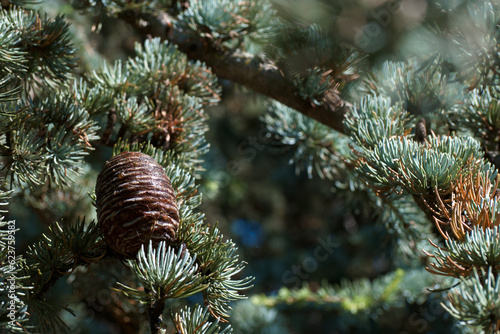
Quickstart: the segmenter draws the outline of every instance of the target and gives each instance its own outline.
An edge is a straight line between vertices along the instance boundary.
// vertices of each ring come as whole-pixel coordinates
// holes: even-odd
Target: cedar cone
[[[127,258],[134,258],[143,244],[148,244],[151,239],[154,245],[163,240],[171,244],[175,241],[179,220],[178,209],[171,183],[162,166],[148,155],[138,152],[122,152],[107,161],[102,171],[98,176],[96,186],[96,203],[98,223],[104,239],[110,248]]]
[[[415,133],[414,140],[417,142],[422,144],[426,142],[425,141],[427,136],[426,122],[425,118],[421,118],[418,122],[415,129]]]

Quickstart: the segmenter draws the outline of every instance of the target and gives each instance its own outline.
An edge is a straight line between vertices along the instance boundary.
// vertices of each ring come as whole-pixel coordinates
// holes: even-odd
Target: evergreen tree
[[[68,332],[82,329],[86,318],[102,316],[108,324],[103,332],[202,333],[279,333],[292,332],[293,314],[318,309],[329,317],[328,332],[424,332],[439,317],[448,332],[500,332],[499,226],[500,109],[498,100],[500,4],[495,1],[332,1],[227,0],[151,1],[73,1],[69,4],[55,3],[56,11],[32,1],[2,1],[0,19],[0,202],[4,216],[0,220],[0,322],[3,332]],[[317,239],[311,260],[282,273],[282,287],[274,294],[256,294],[244,301],[255,278],[245,272],[246,262],[239,259],[237,244],[224,236],[217,223],[206,222],[200,187],[210,196],[210,186],[217,188],[223,180],[209,167],[210,149],[205,136],[210,126],[207,114],[235,84],[260,97],[256,105],[266,132],[258,138],[288,157],[298,173],[333,189],[327,196],[341,197],[346,206],[339,215],[359,215],[370,228],[354,233],[347,220],[346,229],[372,253],[381,248],[375,234],[386,236],[391,262],[377,273],[337,282],[306,283],[320,261],[337,256],[345,263],[348,256],[331,250],[345,241],[328,237]],[[120,166],[111,179],[99,173],[125,152],[140,152],[154,159],[129,162],[133,168],[144,168],[133,178]],[[148,233],[129,240],[121,231],[143,219],[153,224]],[[169,223],[156,235],[155,209],[169,214]],[[91,32],[107,37],[101,56],[93,47]],[[126,42],[125,30],[135,41],[135,48],[114,47],[113,38]],[[122,213],[136,214],[132,201],[147,207],[133,220]],[[438,305],[429,317],[422,312],[422,306]],[[135,190],[136,178],[150,183]],[[167,178],[166,187],[159,188],[157,178]],[[244,234],[240,243],[249,242],[250,235]],[[139,250],[131,246],[144,238]],[[56,288],[60,298],[49,298]],[[157,163],[161,172],[151,174]]]

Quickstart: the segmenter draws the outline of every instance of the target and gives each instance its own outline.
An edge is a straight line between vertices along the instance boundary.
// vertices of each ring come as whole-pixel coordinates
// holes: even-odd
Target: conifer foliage
[[[235,279],[245,264],[239,260],[234,243],[225,239],[218,229],[205,223],[203,215],[194,210],[201,203],[195,180],[201,168],[201,160],[208,147],[203,135],[207,129],[203,107],[218,102],[220,90],[210,69],[200,62],[190,61],[172,45],[157,38],[136,46],[136,56],[123,63],[117,60],[112,66],[104,62],[87,77],[78,79],[74,70],[77,63],[76,51],[69,36],[68,23],[61,17],[52,19],[30,9],[11,5],[1,11],[2,37],[2,83],[1,134],[3,200],[5,205],[14,190],[34,201],[44,200],[46,192],[63,191],[70,192],[85,171],[85,159],[94,150],[104,146],[113,148],[113,156],[125,151],[140,152],[153,161],[172,183],[168,200],[176,202],[176,228],[160,242],[162,231],[154,232],[154,244],[148,245],[148,237],[135,239],[141,251],[125,252],[131,260],[127,261],[108,247],[96,220],[54,221],[26,253],[14,256],[14,231],[22,228],[22,222],[2,221],[2,308],[2,327],[9,331],[68,331],[69,327],[59,318],[59,311],[65,307],[49,304],[44,295],[58,280],[80,268],[102,261],[121,260],[137,277],[131,286],[120,283],[109,288],[121,289],[125,295],[145,303],[151,331],[158,334],[169,326],[163,315],[166,300],[203,293],[206,308],[187,309],[174,314],[175,326],[198,332],[200,325],[207,332],[230,331],[230,326],[216,325],[227,321],[230,301],[245,298],[241,291],[251,287],[252,277]],[[106,206],[105,217],[116,216],[125,202],[145,200],[128,195],[135,182],[128,177],[128,187],[111,213]],[[116,226],[105,227],[108,238],[115,237],[116,229],[133,223],[118,215],[112,221]],[[104,191],[116,181],[105,179],[99,184]],[[153,192],[161,190],[150,187],[149,199],[161,200]],[[162,205],[153,216],[166,214]],[[115,240],[113,249],[127,245],[114,245],[125,240]],[[111,193],[103,201],[113,199]],[[152,205],[142,202],[144,208]]]
[[[388,310],[438,297],[445,311],[455,319],[456,331],[500,332],[500,195],[498,168],[500,164],[499,52],[500,6],[496,1],[465,0],[461,1],[310,1],[309,6],[325,8],[329,21],[300,16],[279,0],[218,0],[76,1],[65,4],[69,17],[43,12],[43,7],[32,1],[2,1],[0,16],[0,211],[0,300],[1,333],[71,332],[68,317],[79,318],[80,311],[46,298],[50,290],[86,277],[101,277],[95,284],[112,297],[108,313],[124,328],[155,333],[232,333],[231,320],[241,333],[282,333],[276,309],[317,307],[346,320],[332,331],[378,322]],[[255,296],[242,304],[255,278],[243,274],[246,263],[239,258],[237,244],[223,235],[216,223],[205,221],[199,184],[204,175],[204,159],[209,150],[207,109],[221,102],[222,84],[230,81],[266,97],[260,118],[271,146],[287,151],[298,172],[330,182],[336,193],[362,193],[372,201],[366,203],[394,244],[392,268],[375,279],[342,280],[337,286],[325,282],[317,289],[282,287],[277,294]],[[94,22],[84,27],[97,33],[106,19],[125,24],[139,37],[134,49],[125,58],[93,61],[74,45],[86,40],[72,30],[70,21],[79,24],[75,15]],[[30,215],[10,215],[14,203],[25,205],[41,225],[35,232],[25,230]],[[126,170],[115,160],[128,155],[143,157],[130,160]],[[350,21],[359,28],[356,34],[348,33]],[[398,50],[390,60],[384,50]],[[21,253],[21,235],[28,240]],[[96,178],[103,168],[109,177]],[[410,23],[402,30],[401,19]]]

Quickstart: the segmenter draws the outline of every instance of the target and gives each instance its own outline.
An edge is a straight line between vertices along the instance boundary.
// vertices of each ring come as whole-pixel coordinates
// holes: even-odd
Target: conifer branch
[[[344,313],[348,313],[363,321],[361,315],[370,310],[370,314],[380,314],[384,311],[376,311],[390,308],[390,305],[400,304],[402,298],[408,298],[407,300],[417,299],[422,291],[433,282],[437,282],[436,279],[421,269],[411,269],[405,270],[400,268],[379,277],[371,281],[365,278],[351,281],[343,280],[339,284],[331,285],[325,283],[313,292],[309,286],[305,285],[298,289],[281,288],[276,295],[271,296],[257,295],[250,299],[252,303],[269,307],[279,307],[292,309],[302,302],[310,307],[328,305],[333,315],[339,316]],[[403,296],[409,285],[417,287],[414,294]],[[440,278],[441,283],[446,281]]]
[[[102,218],[85,225],[85,218],[73,218],[84,184],[93,185],[96,161],[110,150],[101,150],[101,146],[113,147],[113,153],[135,150],[151,156],[170,181],[168,203],[177,205],[175,232],[153,248],[154,240],[127,263],[130,270],[118,274],[106,267],[103,279],[117,278],[121,298],[104,307],[108,317],[132,332],[144,332],[145,321],[131,315],[140,303],[146,305],[151,333],[163,333],[168,325],[163,318],[170,301],[200,294],[206,305],[172,311],[173,330],[185,334],[233,333],[230,325],[218,326],[230,319],[237,333],[258,333],[258,326],[270,332],[281,332],[278,327],[262,326],[274,322],[278,306],[332,308],[341,327],[354,319],[357,327],[386,313],[395,319],[391,309],[416,305],[433,296],[423,291],[434,275],[439,277],[432,292],[450,291],[445,310],[461,324],[480,326],[485,333],[500,332],[500,175],[500,76],[499,63],[500,9],[498,2],[470,0],[452,10],[440,4],[429,4],[421,21],[423,29],[410,36],[422,38],[418,52],[402,43],[389,44],[395,30],[388,24],[377,37],[366,35],[380,42],[380,48],[397,45],[403,62],[387,62],[364,73],[370,60],[381,59],[380,53],[362,47],[340,28],[345,22],[364,21],[345,16],[344,5],[333,5],[327,21],[286,15],[277,3],[267,0],[226,0],[72,1],[72,7],[93,13],[97,28],[105,15],[119,18],[136,28],[146,41],[136,44],[135,57],[102,64],[76,81],[74,71],[79,64],[70,23],[61,16],[52,18],[21,6],[37,0],[16,0],[12,6],[2,0],[0,46],[0,328],[0,332],[69,332],[73,329],[59,315],[83,300],[58,306],[46,292],[66,274],[70,283],[91,273],[74,270],[110,257],[121,259],[105,238]],[[297,169],[335,182],[335,191],[372,191],[373,208],[360,199],[341,199],[363,216],[374,209],[392,239],[390,267],[401,266],[402,261],[418,265],[373,278],[342,282],[337,286],[311,284],[295,291],[282,287],[277,296],[264,296],[241,303],[254,278],[241,278],[246,263],[239,260],[236,243],[225,238],[217,226],[206,224],[197,179],[211,182],[218,170],[203,174],[202,156],[208,152],[206,106],[217,104],[221,98],[219,79],[228,80],[274,100],[263,117],[270,145],[294,149],[292,160]],[[29,211],[54,224],[22,255],[16,253],[15,233],[35,226],[23,214],[15,215],[20,201],[13,202],[12,216],[28,222],[17,225],[1,215],[11,193],[33,207]],[[110,230],[137,222],[127,217],[113,221]],[[359,241],[373,239],[345,226]],[[345,257],[326,249],[329,262]],[[123,200],[140,202],[144,198],[135,192]],[[390,8],[385,4],[372,10],[372,17]],[[431,14],[431,8],[440,8],[439,23]],[[442,236],[441,243],[431,231],[433,225]],[[68,211],[64,220],[51,213]],[[123,208],[115,206],[110,215],[118,215]],[[370,275],[387,270],[377,265]],[[240,304],[254,307],[237,310],[231,308]],[[139,183],[143,190],[162,190]],[[367,25],[380,21],[366,16]],[[418,258],[419,248],[430,249]],[[126,180],[127,191],[136,180]],[[322,260],[314,250],[316,265]],[[96,310],[88,298],[83,303]],[[442,20],[449,14],[459,19]],[[452,288],[450,279],[460,280]]]
[[[235,50],[223,50],[214,43],[207,39],[192,39],[190,34],[173,29],[170,16],[164,13],[153,15],[139,14],[132,11],[120,12],[119,17],[130,24],[137,30],[146,35],[168,40],[178,46],[179,50],[186,54],[189,59],[202,61],[207,64],[218,77],[232,81],[278,101],[317,121],[337,131],[344,133],[343,122],[344,117],[349,110],[350,104],[342,99],[339,95],[331,91],[325,93],[321,105],[317,105],[300,97],[299,90],[291,79],[286,77],[275,63],[263,60],[253,55]]]
[[[78,266],[85,266],[98,261],[106,255],[106,250],[100,241],[100,234],[96,223],[93,221],[88,224],[82,219],[73,224],[67,221],[58,222],[53,226],[49,227],[49,232],[47,235],[43,234],[40,241],[29,247],[29,251],[26,255],[27,263],[31,266],[28,274],[31,276],[32,281],[36,282],[32,296],[34,298],[41,297],[56,283],[58,279],[70,273]]]
[[[148,314],[151,332],[152,334],[160,333],[162,322],[162,315],[164,308],[165,305],[163,300],[154,300],[148,304]]]

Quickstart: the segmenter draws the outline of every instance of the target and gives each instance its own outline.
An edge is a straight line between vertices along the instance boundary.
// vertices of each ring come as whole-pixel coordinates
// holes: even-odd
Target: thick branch
[[[201,40],[192,40],[189,35],[183,32],[173,30],[168,15],[161,15],[144,17],[140,19],[132,12],[124,12],[119,16],[144,34],[166,39],[178,46],[179,50],[186,54],[191,60],[199,60],[207,64],[218,77],[240,84],[257,92],[274,99],[300,112],[306,116],[316,120],[340,132],[344,133],[342,122],[347,111],[349,105],[336,94],[331,92],[326,94],[322,105],[317,106],[301,98],[297,89],[289,79],[285,77],[276,65],[271,62],[264,62],[252,55],[234,51],[222,51],[213,45]]]

